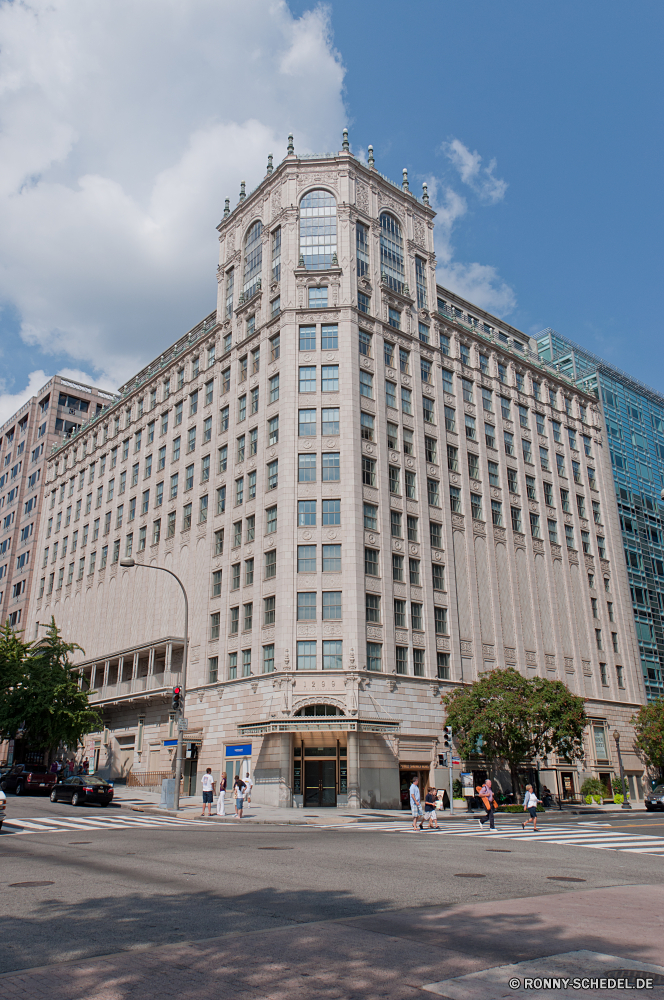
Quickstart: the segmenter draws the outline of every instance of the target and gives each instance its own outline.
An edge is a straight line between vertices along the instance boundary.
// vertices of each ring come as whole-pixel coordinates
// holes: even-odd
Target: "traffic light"
[[[180,710],[181,704],[181,694],[182,690],[181,687],[174,687],[172,697],[172,711],[177,714]]]
[[[452,750],[452,726],[445,726],[443,732],[443,749],[448,752]]]
[[[438,763],[440,767],[446,767],[447,765],[447,756],[444,754],[438,754]]]

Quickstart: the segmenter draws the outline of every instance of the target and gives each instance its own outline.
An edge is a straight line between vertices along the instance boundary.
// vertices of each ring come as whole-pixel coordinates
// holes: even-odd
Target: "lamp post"
[[[168,568],[142,563],[136,563],[133,558],[120,559],[120,566],[127,568],[139,567],[150,568],[167,573],[175,579],[181,588],[185,605],[184,640],[182,675],[181,686],[181,706],[179,712],[180,716],[184,710],[183,702],[186,695],[186,679],[188,648],[188,600],[185,588],[179,577]],[[175,788],[174,805],[175,811],[179,810],[181,772],[182,772],[182,755],[183,743],[179,726],[179,718],[176,717],[176,728],[177,734]]]
[[[626,783],[620,747],[620,735],[617,729],[615,729],[613,734],[615,741],[618,758],[620,774],[622,784],[623,796],[623,803],[621,807],[623,809],[631,809],[631,805],[628,801],[628,797],[626,787]]]

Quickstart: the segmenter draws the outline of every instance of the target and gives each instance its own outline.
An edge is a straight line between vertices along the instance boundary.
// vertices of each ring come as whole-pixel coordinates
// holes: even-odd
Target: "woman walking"
[[[227,776],[226,772],[222,772],[220,782],[219,795],[217,805],[217,816],[225,816],[225,796],[227,785]]]
[[[437,816],[436,810],[437,804],[437,791],[434,786],[430,786],[425,797],[425,820],[428,820],[428,829],[438,829]]]
[[[524,798],[524,811],[528,811],[530,815],[530,818],[522,823],[522,829],[526,830],[525,827],[528,823],[533,822],[533,832],[537,832],[537,807],[539,800],[534,792],[531,783],[526,786],[526,792]]]
[[[241,819],[242,815],[246,785],[239,775],[236,775],[233,787],[233,796],[235,800],[235,817]]]

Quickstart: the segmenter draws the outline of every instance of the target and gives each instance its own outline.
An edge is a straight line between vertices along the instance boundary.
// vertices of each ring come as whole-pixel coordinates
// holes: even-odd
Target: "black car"
[[[664,809],[664,785],[658,785],[647,794],[645,798],[645,806],[648,811],[652,811],[658,809]]]
[[[86,802],[97,803],[105,807],[112,801],[114,790],[111,784],[96,776],[85,775],[83,776],[73,776],[57,783],[51,793],[50,798],[52,802],[63,801],[68,801],[74,806],[80,805]]]

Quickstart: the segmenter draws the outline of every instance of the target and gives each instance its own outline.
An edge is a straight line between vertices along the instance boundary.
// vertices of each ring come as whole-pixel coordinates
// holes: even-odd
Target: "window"
[[[367,642],[367,669],[374,671],[381,671],[382,667],[382,645],[380,644]]]
[[[245,239],[245,249],[243,283],[243,297],[245,301],[251,298],[259,288],[262,265],[262,225],[260,221],[256,221],[250,228]]]
[[[577,445],[576,442],[576,433],[573,429],[568,427],[567,430],[569,443],[571,450],[576,450]]]
[[[479,456],[472,452],[468,452],[467,458],[469,474],[470,479],[479,480],[480,476],[479,471]]]
[[[497,363],[498,375],[499,381],[506,384],[507,382],[507,369],[506,365],[505,365],[500,362]]]
[[[597,535],[597,541],[598,551],[600,558],[605,559],[607,558],[606,552],[605,541],[604,537]]]
[[[417,309],[427,309],[427,292],[426,269],[425,261],[416,255],[415,260]]]
[[[297,550],[297,572],[316,572],[316,545],[298,545]]]
[[[478,494],[471,493],[471,515],[473,519],[482,521],[482,497]]]
[[[519,533],[522,531],[521,512],[520,508],[512,506],[510,509],[511,515],[511,520],[512,530]]]
[[[364,503],[363,508],[364,528],[371,531],[377,531],[377,513],[378,509],[375,505]]]
[[[420,586],[420,560],[411,558],[409,560],[409,582],[413,585]]]
[[[400,470],[398,467],[390,465],[388,468],[390,494],[401,495],[400,482]]]
[[[192,504],[190,503],[184,506],[183,511],[183,531],[189,530],[191,528],[192,512]]]
[[[430,531],[430,543],[433,548],[442,549],[442,527],[439,523],[431,521],[429,525]]]
[[[196,446],[196,427],[191,427],[188,432],[187,448],[187,452],[190,453],[195,450]]]
[[[600,507],[600,503],[596,501],[592,501],[593,519],[595,524],[600,525],[602,524],[601,512]]]
[[[340,453],[322,453],[322,482],[340,481]]]
[[[374,487],[376,486],[376,461],[362,456],[362,479],[363,485]]]
[[[328,289],[326,285],[322,287],[314,287],[308,289],[308,306],[310,309],[315,308],[327,308],[328,304]]]
[[[334,592],[323,592],[322,599],[322,620],[333,619],[341,619],[342,615],[341,592],[336,591]]]
[[[337,545],[322,545],[322,566],[323,572],[341,572],[341,544]]]
[[[454,433],[456,432],[455,417],[455,412],[454,408],[447,406],[444,407],[445,423],[446,431]]]
[[[364,397],[372,399],[374,398],[373,382],[373,374],[364,371],[360,371],[360,395]]]
[[[526,439],[522,439],[522,450],[524,462],[528,464],[533,464],[532,457],[531,442]]]
[[[243,604],[243,631],[251,631],[253,624],[253,602]]]
[[[217,502],[216,513],[221,514],[225,512],[226,496],[226,486],[218,487],[216,492]]]
[[[298,457],[298,482],[316,482],[316,454],[300,454]]]
[[[501,501],[491,500],[492,525],[501,527],[503,526],[502,505]]]
[[[297,656],[296,669],[301,670],[315,670],[317,666],[316,641],[297,641]]]
[[[596,641],[596,645],[598,650],[602,650],[603,648],[602,631],[599,627],[595,629]]]
[[[395,511],[390,511],[390,517],[391,533],[392,537],[402,538],[402,516],[401,512]]]
[[[386,400],[386,405],[395,409],[397,408],[396,391],[396,384],[387,380],[385,384]]]
[[[429,505],[438,507],[440,506],[439,487],[439,481],[429,478],[427,480],[427,496]]]
[[[418,325],[418,329],[419,337],[420,341],[428,345],[430,342],[430,327],[420,321]]]
[[[229,679],[237,679],[237,653],[233,652],[228,654],[229,672]]]
[[[245,393],[244,395],[240,396],[238,400],[238,422],[243,422],[246,418],[246,402],[247,398]]]
[[[300,255],[304,261],[304,265],[307,270],[320,270],[329,268],[332,264],[332,257],[337,251],[336,234],[336,201],[330,193],[322,190],[314,190],[305,195],[300,202]]]
[[[277,516],[277,506],[272,506],[266,510],[266,533],[268,534],[276,532],[278,519]]]
[[[569,491],[566,489],[560,489],[561,502],[562,508],[564,512],[569,513],[571,511],[569,499]]]
[[[365,440],[374,441],[374,417],[371,415],[361,411],[361,438]]]
[[[426,383],[431,384],[432,380],[432,364],[428,361],[421,357],[420,362],[420,367],[421,381]]]
[[[442,370],[442,376],[443,388],[446,393],[453,394],[454,390],[453,385],[453,373],[449,370],[443,367]]]
[[[276,551],[270,551],[265,553],[265,579],[270,579],[276,577]]]
[[[547,523],[549,539],[550,543],[557,545],[558,543],[557,522],[554,520],[548,518]]]
[[[535,416],[536,420],[537,433],[541,435],[545,435],[545,429],[544,418],[541,413],[536,412]]]
[[[338,377],[339,365],[323,365],[321,369],[321,388],[323,392],[339,392],[339,379]]]
[[[431,424],[435,424],[435,406],[434,401],[424,396],[422,401],[423,409],[423,416],[425,423]]]
[[[444,566],[437,564],[432,564],[432,582],[434,591],[445,592],[444,570]]]
[[[239,606],[230,608],[230,616],[229,635],[237,635],[239,631]]]
[[[440,333],[439,336],[439,343],[442,354],[449,357],[450,351],[450,338],[445,334]]]
[[[422,615],[423,605],[420,603],[411,602],[411,626],[413,630],[419,631],[423,631],[423,619]]]
[[[564,456],[556,452],[556,456],[557,472],[560,477],[566,478],[565,465],[564,460]],[[542,450],[540,448],[540,453]]]
[[[565,530],[566,542],[567,548],[572,550],[576,548],[575,544],[574,535],[574,529],[572,525],[565,525]]]
[[[232,565],[231,568],[232,573],[231,590],[234,591],[238,590],[240,587],[241,569],[241,565],[239,562]]]
[[[268,422],[268,445],[272,446],[277,444],[279,440],[279,417],[277,416],[272,418]]]
[[[597,490],[597,485],[595,475],[595,470],[589,466],[587,467],[588,481],[589,485],[593,490]],[[575,481],[580,481],[580,474],[578,480],[577,480],[575,475]]]
[[[510,432],[504,430],[504,439],[505,453],[510,456],[515,457],[514,442],[514,435]]]
[[[462,513],[461,500],[461,492],[459,488],[455,487],[449,487],[450,499],[451,511],[457,513]]]
[[[510,400],[507,398],[502,396],[500,397],[501,411],[501,415],[504,420],[511,420],[510,405]]]
[[[530,520],[531,536],[534,538],[541,538],[540,529],[540,516],[534,512],[530,512]]]
[[[270,345],[270,361],[276,361],[280,356],[280,333],[276,333],[269,341]]]
[[[263,605],[264,610],[263,617],[263,625],[270,625],[275,624],[275,614],[276,598],[273,596],[264,598]]]
[[[549,456],[549,452],[547,448],[539,446],[540,464],[542,471],[550,471]],[[562,466],[562,473],[561,470],[561,462],[558,463],[558,474],[564,476],[564,460]],[[563,456],[556,455],[557,459],[562,459]]]
[[[365,565],[365,574],[376,577],[379,577],[379,551],[377,550],[365,547],[365,555],[364,559]]]
[[[174,511],[168,514],[167,527],[167,538],[173,537],[175,533],[176,521],[176,512]]]
[[[299,392],[303,393],[316,391],[316,370],[315,366],[301,366],[299,369]]]
[[[267,464],[268,484],[268,490],[276,488],[278,484],[278,460],[275,460]]]
[[[218,556],[223,554],[224,540],[224,528],[214,531],[214,555]]]

